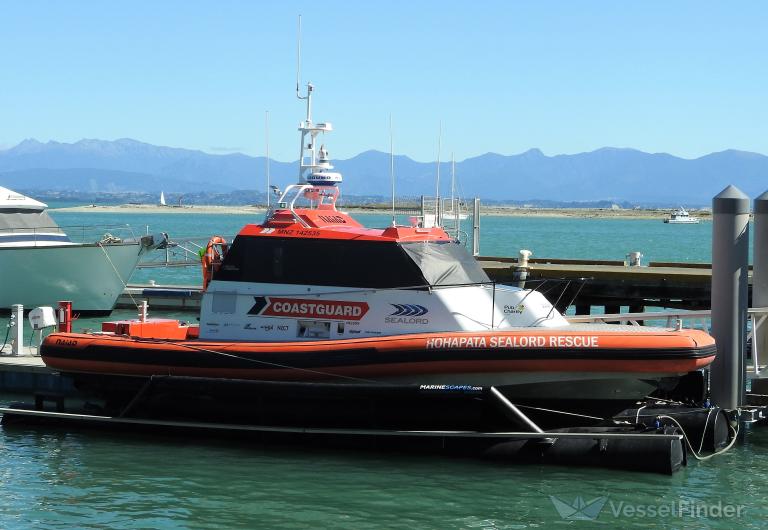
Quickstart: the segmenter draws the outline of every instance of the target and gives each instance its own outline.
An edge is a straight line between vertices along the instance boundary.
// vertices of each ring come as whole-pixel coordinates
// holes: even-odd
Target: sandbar
[[[600,208],[553,208],[498,206],[481,206],[481,214],[491,216],[569,218],[632,219],[656,219],[661,220],[669,217],[672,209],[622,209]],[[246,205],[200,205],[166,206],[143,204],[102,205],[96,204],[80,206],[49,209],[49,211],[86,213],[93,212],[103,213],[152,214],[215,214],[222,215],[263,214],[265,210],[264,206]],[[348,213],[367,213],[388,214],[389,210],[383,207],[351,206],[339,208]],[[711,210],[690,210],[691,215],[706,221],[711,219]]]

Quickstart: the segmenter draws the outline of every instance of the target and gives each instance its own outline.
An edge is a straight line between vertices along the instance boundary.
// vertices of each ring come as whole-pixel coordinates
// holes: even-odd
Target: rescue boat
[[[102,381],[102,390],[110,391],[115,377],[140,384],[153,376],[316,385],[343,385],[353,393],[357,385],[414,385],[425,390],[495,387],[516,403],[565,404],[572,409],[593,410],[597,402],[619,410],[662,386],[671,387],[684,375],[706,367],[715,359],[715,341],[704,331],[631,326],[570,324],[538,290],[494,284],[467,250],[438,226],[425,227],[417,222],[407,226],[394,225],[381,229],[367,228],[336,207],[342,177],[332,168],[325,145],[317,146],[318,135],[332,131],[331,123],[313,123],[311,116],[312,85],[308,85],[306,118],[300,125],[302,155],[299,162],[299,183],[288,186],[261,223],[245,225],[230,245],[219,236],[212,238],[202,258],[204,290],[198,327],[174,320],[140,318],[136,320],[105,323],[101,332],[80,333],[58,332],[47,336],[40,351],[47,366],[84,382]]]

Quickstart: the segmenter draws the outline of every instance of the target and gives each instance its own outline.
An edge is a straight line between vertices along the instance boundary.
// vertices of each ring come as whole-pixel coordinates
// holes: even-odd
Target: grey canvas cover
[[[53,219],[44,211],[37,211],[26,209],[9,209],[0,209],[0,234],[12,232],[25,233],[43,232],[50,233],[63,233]]]
[[[425,242],[402,243],[401,247],[418,266],[429,285],[458,285],[480,283],[490,283],[490,279],[475,258],[471,256],[461,244],[455,241],[435,242]]]

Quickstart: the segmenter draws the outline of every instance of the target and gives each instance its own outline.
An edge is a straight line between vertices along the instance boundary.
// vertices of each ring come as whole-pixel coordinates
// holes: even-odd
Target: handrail
[[[666,320],[668,327],[672,327],[672,321],[694,320],[693,327],[695,327],[697,322],[701,322],[701,328],[709,332],[711,325],[707,325],[706,320],[711,319],[711,310],[702,310],[698,311],[670,311],[590,315],[565,316],[570,323],[600,323],[617,322],[639,326],[641,322],[652,320]],[[751,343],[751,351],[753,363],[753,372],[756,378],[763,371],[759,360],[761,355],[759,341],[755,340],[756,332],[760,327],[765,325],[768,318],[768,307],[759,307],[755,308],[748,308],[747,312],[751,326],[747,333],[746,340]]]
[[[701,310],[699,311],[671,311],[649,312],[622,313],[610,314],[576,315],[570,315],[566,316],[567,320],[572,323],[615,322],[621,321],[632,322],[641,322],[647,320],[658,320],[674,318],[687,319],[694,319],[711,318],[711,310]]]
[[[106,232],[114,232],[123,239],[136,239],[136,234],[130,225],[126,224],[102,224],[100,225],[67,225],[63,226],[59,225],[28,227],[18,227],[0,228],[0,235],[9,234],[16,234],[26,236],[35,241],[38,236],[54,234],[66,235],[70,240],[82,242],[97,242],[102,239]]]
[[[200,266],[200,250],[204,248],[206,243],[210,238],[207,236],[197,236],[188,238],[174,239],[165,248],[150,252],[144,254],[137,268],[150,268],[169,267],[196,266]],[[232,237],[225,238],[231,241]],[[161,250],[164,254],[158,254]]]
[[[571,322],[579,323],[598,322],[613,322],[621,320],[634,320],[638,321],[651,320],[658,320],[677,317],[684,319],[701,318],[711,318],[711,310],[698,310],[694,311],[684,310],[678,311],[641,312],[633,313],[602,314],[586,315],[570,315],[565,317]],[[758,308],[748,308],[747,311],[749,315],[766,315],[768,318],[768,307],[760,307]]]

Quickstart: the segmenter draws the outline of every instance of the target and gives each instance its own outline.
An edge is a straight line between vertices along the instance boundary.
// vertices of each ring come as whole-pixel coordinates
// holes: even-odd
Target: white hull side
[[[23,248],[0,248],[0,308],[9,308],[14,304],[22,304],[27,308],[48,305],[56,305],[59,300],[71,300],[75,311],[111,311],[138,262],[143,247],[139,243],[132,244],[94,245],[69,245]]]
[[[356,338],[430,332],[503,330],[515,327],[553,327],[568,326],[568,322],[557,312],[541,293],[503,286],[468,286],[437,288],[431,290],[365,289],[217,281],[213,280],[204,295],[201,304],[200,339],[247,341],[281,341]],[[280,300],[280,309],[287,308],[283,301],[292,300],[298,304],[329,301],[333,304],[365,304],[359,316],[333,316],[329,318],[285,311],[271,312],[275,300]],[[262,305],[255,305],[260,298]]]

